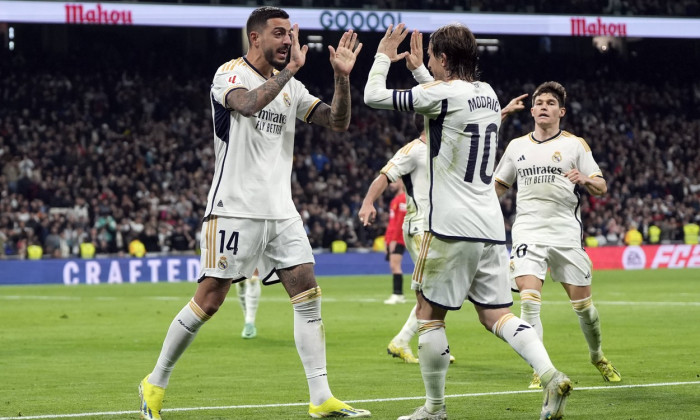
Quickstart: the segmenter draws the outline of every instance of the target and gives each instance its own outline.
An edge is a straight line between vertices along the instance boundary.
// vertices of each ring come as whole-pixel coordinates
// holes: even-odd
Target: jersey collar
[[[273,74],[269,76],[269,77],[264,75],[254,66],[247,60],[247,56],[242,56],[243,59],[249,67],[253,70],[261,77],[266,80],[270,77],[272,77],[275,74],[273,69]]]
[[[531,132],[529,136],[531,140],[532,141],[539,144],[545,143],[555,139],[561,135],[562,131],[561,128],[555,135],[547,139],[541,141],[536,139],[534,136],[534,132]]]

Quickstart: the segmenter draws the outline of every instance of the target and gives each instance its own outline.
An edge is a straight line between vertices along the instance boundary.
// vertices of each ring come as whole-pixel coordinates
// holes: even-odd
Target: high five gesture
[[[357,57],[362,48],[363,44],[357,42],[357,33],[350,30],[345,32],[339,41],[337,49],[330,45],[328,47],[330,54],[330,61],[336,75],[348,76],[354,66]]]

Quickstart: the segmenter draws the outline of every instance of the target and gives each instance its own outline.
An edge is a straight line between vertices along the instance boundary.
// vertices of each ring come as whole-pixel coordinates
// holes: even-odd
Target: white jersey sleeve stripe
[[[309,120],[319,105],[320,105],[321,101],[320,99],[317,99],[309,108],[307,112],[304,117],[304,122],[309,122]]]
[[[239,89],[247,89],[243,86],[241,85],[237,85],[229,88],[224,92],[221,103],[227,110],[231,110],[231,109],[228,105],[227,98],[228,94],[233,91]]]
[[[380,174],[384,174],[387,175],[388,172],[395,166],[393,162],[389,161],[380,171]],[[387,176],[390,180],[389,176]],[[392,182],[394,181],[393,179]]]
[[[497,182],[508,189],[512,187],[513,186],[509,184],[502,180],[498,178],[495,178],[495,182]]]

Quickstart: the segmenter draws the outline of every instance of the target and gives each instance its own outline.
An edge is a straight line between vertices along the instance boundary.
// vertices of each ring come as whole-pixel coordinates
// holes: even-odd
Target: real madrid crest
[[[561,154],[559,151],[555,151],[553,155],[552,156],[552,160],[557,163],[561,162],[562,158]]]
[[[284,102],[288,107],[291,106],[291,101],[290,97],[287,92],[284,92],[283,94],[283,98]]]
[[[510,264],[510,271],[513,272],[515,271],[515,268],[514,261],[511,261]]]
[[[218,268],[222,270],[225,270],[228,266],[227,258],[225,256],[221,256],[219,261],[218,264]]]

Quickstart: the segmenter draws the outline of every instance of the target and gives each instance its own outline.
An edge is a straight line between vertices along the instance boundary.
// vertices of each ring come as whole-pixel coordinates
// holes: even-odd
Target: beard
[[[283,70],[290,61],[291,55],[289,50],[284,60],[282,61],[275,59],[275,55],[277,51],[270,49],[265,51],[264,55],[267,62],[274,68],[279,71]]]

